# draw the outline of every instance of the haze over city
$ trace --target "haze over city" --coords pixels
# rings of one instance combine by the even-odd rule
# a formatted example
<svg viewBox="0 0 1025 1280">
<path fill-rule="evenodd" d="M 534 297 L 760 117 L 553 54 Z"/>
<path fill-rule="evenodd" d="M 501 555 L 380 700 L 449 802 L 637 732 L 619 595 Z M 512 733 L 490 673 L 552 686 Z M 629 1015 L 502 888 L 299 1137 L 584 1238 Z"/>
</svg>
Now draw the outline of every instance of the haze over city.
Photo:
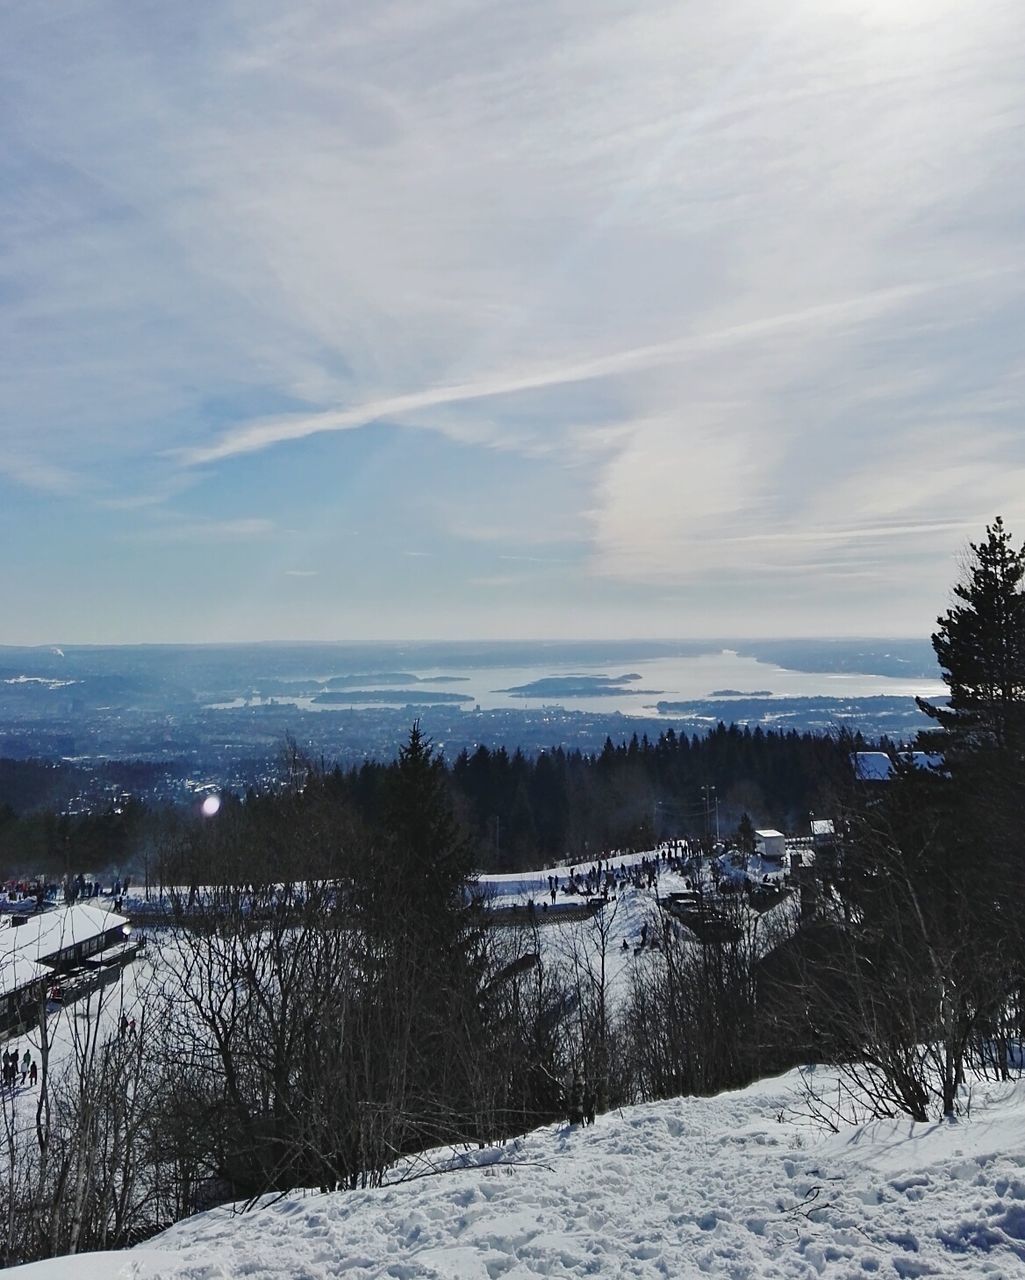
<svg viewBox="0 0 1025 1280">
<path fill-rule="evenodd" d="M 430 3 L 131 5 L 85 0 L 70 5 L 9 7 L 3 17 L 4 144 L 0 159 L 0 343 L 0 527 L 5 643 L 726 635 L 927 635 L 948 596 L 958 553 L 1000 511 L 1018 537 L 1024 532 L 1022 127 L 1025 12 L 1016 0 L 736 0 L 732 3 Z"/>
</svg>

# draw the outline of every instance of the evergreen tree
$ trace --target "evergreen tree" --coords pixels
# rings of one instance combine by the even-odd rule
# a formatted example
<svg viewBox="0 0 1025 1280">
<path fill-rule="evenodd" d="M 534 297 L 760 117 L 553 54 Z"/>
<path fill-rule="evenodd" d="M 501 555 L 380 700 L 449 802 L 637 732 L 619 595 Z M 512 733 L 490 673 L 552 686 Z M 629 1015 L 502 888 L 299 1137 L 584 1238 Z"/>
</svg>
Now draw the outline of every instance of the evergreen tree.
<svg viewBox="0 0 1025 1280">
<path fill-rule="evenodd" d="M 464 910 L 473 873 L 473 849 L 456 816 L 444 761 L 424 734 L 417 719 L 386 782 L 383 824 L 385 835 L 375 860 L 377 906 L 390 921 L 388 929 L 398 927 L 404 935 L 435 941 L 459 935 L 465 926 Z"/>
<path fill-rule="evenodd" d="M 940 747 L 952 765 L 968 755 L 992 751 L 1020 756 L 1025 740 L 1023 717 L 1025 702 L 1025 549 L 1016 550 L 1000 516 L 986 529 L 986 541 L 971 545 L 965 579 L 954 587 L 955 604 L 938 621 L 932 641 L 944 679 L 950 690 L 949 706 L 944 707 L 919 699 L 919 707 L 940 725 L 942 732 L 925 735 L 923 744 Z"/>
</svg>

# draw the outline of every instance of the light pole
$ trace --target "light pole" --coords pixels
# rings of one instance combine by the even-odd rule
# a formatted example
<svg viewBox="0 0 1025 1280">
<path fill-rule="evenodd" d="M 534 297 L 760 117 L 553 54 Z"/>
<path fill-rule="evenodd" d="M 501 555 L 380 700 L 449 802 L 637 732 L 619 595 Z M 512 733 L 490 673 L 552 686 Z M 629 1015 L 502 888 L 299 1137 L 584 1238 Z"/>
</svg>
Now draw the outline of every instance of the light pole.
<svg viewBox="0 0 1025 1280">
<path fill-rule="evenodd" d="M 719 814 L 717 791 L 716 785 L 708 784 L 701 787 L 705 802 L 706 822 L 706 831 L 707 829 L 710 808 L 714 805 L 715 821 L 715 836 L 717 845 L 720 841 Z"/>
</svg>

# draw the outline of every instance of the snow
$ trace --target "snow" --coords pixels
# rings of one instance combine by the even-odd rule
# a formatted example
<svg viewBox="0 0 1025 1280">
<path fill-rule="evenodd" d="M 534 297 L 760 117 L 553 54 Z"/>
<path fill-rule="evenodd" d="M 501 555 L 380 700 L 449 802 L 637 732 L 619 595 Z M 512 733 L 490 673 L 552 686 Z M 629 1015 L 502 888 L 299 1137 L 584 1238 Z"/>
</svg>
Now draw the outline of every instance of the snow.
<svg viewBox="0 0 1025 1280">
<path fill-rule="evenodd" d="M 853 1277 L 985 1277 L 989 1280 L 1025 1276 L 1025 1084 L 974 1080 L 963 1099 L 966 1114 L 954 1122 L 871 1121 L 828 1131 L 805 1094 L 808 1083 L 826 1100 L 841 1088 L 834 1070 L 821 1068 L 789 1073 L 711 1098 L 680 1098 L 600 1115 L 593 1128 L 553 1124 L 498 1147 L 430 1152 L 397 1166 L 384 1188 L 326 1194 L 307 1192 L 267 1198 L 251 1213 L 226 1206 L 184 1221 L 131 1251 L 62 1258 L 11 1270 L 28 1280 L 271 1280 L 349 1277 L 356 1280 L 527 1280 L 534 1276 L 687 1280 L 708 1275 L 736 1280 L 849 1280 Z M 642 926 L 655 918 L 657 898 L 685 887 L 685 877 L 661 863 L 657 891 L 622 884 L 599 917 L 536 930 L 536 937 L 549 956 L 570 963 L 605 938 L 609 997 L 614 1004 L 625 996 L 634 967 L 650 959 L 639 943 Z M 485 879 L 494 898 L 511 904 L 543 899 L 554 870 Z M 135 1007 L 150 963 L 127 968 L 123 985 L 86 1015 L 114 1026 L 118 1009 Z M 718 876 L 759 880 L 772 863 L 724 857 L 715 861 Z M 57 1054 L 73 1052 L 76 1018 L 64 1010 L 54 1023 Z M 792 895 L 763 915 L 786 914 L 797 906 Z M 33 1092 L 17 1090 L 16 1109 L 34 1104 Z M 712 875 L 708 863 L 697 873 L 704 884 Z"/>
<path fill-rule="evenodd" d="M 85 1042 L 95 1035 L 104 1038 L 115 1035 L 122 1014 L 136 1018 L 140 1027 L 145 1024 L 147 988 L 158 972 L 154 959 L 144 954 L 122 968 L 115 981 L 70 1004 L 49 1004 L 47 1024 L 51 1070 L 58 1072 L 80 1060 Z M 6 1134 L 12 1131 L 33 1133 L 39 1086 L 19 1084 L 12 1090 L 5 1090 L 0 1097 L 0 1124 Z M 3 1048 L 8 1051 L 14 1049 L 20 1059 L 26 1049 L 38 1063 L 41 1057 L 41 1028 L 37 1025 L 4 1040 Z M 50 983 L 55 979 L 54 970 L 41 967 L 40 972 Z M 32 963 L 19 958 L 18 963 Z"/>
<path fill-rule="evenodd" d="M 878 751 L 854 752 L 853 758 L 855 773 L 861 781 L 886 781 L 892 776 L 894 769 L 893 761 L 887 753 Z M 922 770 L 940 770 L 944 767 L 942 757 L 933 753 L 911 751 L 901 753 L 901 759 Z"/>
<path fill-rule="evenodd" d="M 559 877 L 558 908 L 582 907 L 597 897 L 564 893 L 570 868 L 561 866 L 539 871 L 482 875 L 477 882 L 491 908 L 522 907 L 532 900 L 535 904 L 536 932 L 519 916 L 521 950 L 537 948 L 546 964 L 558 966 L 575 976 L 582 968 L 594 975 L 603 972 L 607 1000 L 611 1008 L 622 1008 L 629 996 L 635 966 L 648 962 L 664 923 L 658 909 L 672 894 L 689 892 L 699 885 L 709 895 L 715 879 L 740 885 L 747 878 L 756 886 L 781 886 L 785 876 L 779 860 L 738 854 L 689 861 L 686 875 L 661 858 L 668 845 L 658 849 L 612 856 L 602 863 L 619 873 L 648 865 L 656 870 L 657 882 L 653 889 L 621 881 L 599 912 L 589 919 L 566 920 L 550 907 L 548 876 Z M 798 905 L 796 894 L 788 894 L 767 911 L 748 913 L 756 945 L 765 951 L 781 931 L 790 931 Z M 693 937 L 684 925 L 673 919 L 670 926 L 684 939 Z M 592 864 L 580 863 L 574 869 L 584 877 Z M 599 963 L 602 944 L 605 951 L 604 967 Z"/>
<path fill-rule="evenodd" d="M 128 925 L 128 918 L 105 908 L 83 904 L 76 904 L 29 917 L 24 924 L 16 926 L 8 925 L 0 934 L 0 952 L 10 955 L 20 954 L 37 960 L 52 956 L 62 950 L 90 940 L 110 930 Z"/>
<path fill-rule="evenodd" d="M 713 1098 L 683 1098 L 609 1113 L 590 1128 L 551 1125 L 504 1146 L 459 1154 L 435 1152 L 437 1173 L 367 1191 L 289 1195 L 242 1215 L 224 1207 L 182 1222 L 133 1251 L 44 1262 L 10 1271 L 28 1280 L 108 1280 L 112 1277 L 194 1280 L 350 1277 L 354 1280 L 526 1280 L 531 1276 L 660 1278 L 725 1277 L 735 1280 L 937 1276 L 1025 1277 L 1025 1084 L 975 1083 L 970 1118 L 951 1123 L 876 1122 L 825 1135 L 813 1126 L 801 1099 L 801 1076 L 794 1072 Z"/>
<path fill-rule="evenodd" d="M 52 981 L 54 975 L 53 971 L 18 953 L 0 953 L 0 997 L 17 992 L 37 981 Z"/>
<path fill-rule="evenodd" d="M 79 904 L 31 916 L 22 925 L 0 924 L 0 996 L 17 991 L 40 979 L 51 981 L 55 972 L 37 962 L 49 959 L 62 949 L 90 939 L 111 929 L 128 925 L 127 918 L 101 908 Z"/>
<path fill-rule="evenodd" d="M 525 904 L 530 897 L 539 902 L 549 895 L 549 876 L 557 877 L 560 887 L 560 901 L 569 900 L 577 904 L 586 900 L 586 896 L 564 899 L 561 887 L 567 883 L 572 869 L 583 876 L 597 862 L 593 859 L 573 864 L 564 864 L 545 869 L 508 873 L 489 873 L 478 876 L 477 885 L 492 905 Z M 658 851 L 616 853 L 602 857 L 602 865 L 621 872 L 640 867 L 644 861 L 658 858 Z"/>
</svg>

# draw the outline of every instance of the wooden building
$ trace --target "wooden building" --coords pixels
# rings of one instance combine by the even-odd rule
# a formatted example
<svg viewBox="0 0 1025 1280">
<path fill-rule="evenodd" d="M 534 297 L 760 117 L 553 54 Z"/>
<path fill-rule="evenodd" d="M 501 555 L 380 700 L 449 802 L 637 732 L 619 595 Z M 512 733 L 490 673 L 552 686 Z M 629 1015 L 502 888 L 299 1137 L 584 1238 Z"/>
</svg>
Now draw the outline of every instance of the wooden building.
<svg viewBox="0 0 1025 1280">
<path fill-rule="evenodd" d="M 76 904 L 28 916 L 12 916 L 7 923 L 0 923 L 0 1033 L 33 1024 L 45 997 L 57 987 L 63 988 L 69 975 L 102 961 L 105 956 L 111 957 L 111 963 L 120 964 L 134 955 L 134 948 L 127 945 L 131 927 L 126 917 L 95 905 Z"/>
</svg>

